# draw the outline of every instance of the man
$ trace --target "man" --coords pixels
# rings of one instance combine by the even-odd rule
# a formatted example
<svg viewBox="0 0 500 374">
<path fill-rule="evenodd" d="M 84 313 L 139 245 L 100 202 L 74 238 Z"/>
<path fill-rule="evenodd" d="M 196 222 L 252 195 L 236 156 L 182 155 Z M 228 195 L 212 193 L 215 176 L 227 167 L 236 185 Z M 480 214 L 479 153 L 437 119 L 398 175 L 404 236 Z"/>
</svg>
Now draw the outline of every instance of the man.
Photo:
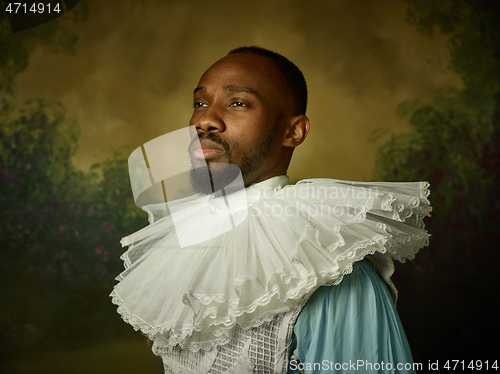
<svg viewBox="0 0 500 374">
<path fill-rule="evenodd" d="M 239 166 L 246 186 L 266 180 L 275 176 L 285 175 L 294 149 L 305 139 L 309 130 L 309 121 L 305 114 L 307 99 L 306 83 L 300 70 L 279 55 L 275 60 L 262 54 L 274 55 L 256 48 L 236 49 L 213 65 L 202 77 L 194 93 L 194 112 L 189 125 L 195 127 L 202 144 L 204 158 L 210 162 L 220 162 L 231 163 Z M 286 79 L 280 68 L 286 71 Z"/>
<path fill-rule="evenodd" d="M 305 80 L 297 67 L 281 55 L 258 47 L 244 47 L 232 51 L 205 71 L 194 91 L 194 112 L 190 122 L 191 185 L 198 195 L 158 206 L 147 206 L 151 225 L 123 240 L 121 244 L 131 246 L 124 256 L 126 270 L 111 295 L 122 317 L 154 340 L 153 351 L 161 356 L 167 373 L 307 373 L 360 371 L 369 372 L 413 372 L 411 354 L 390 294 L 396 292 L 389 278 L 393 271 L 393 258 L 402 261 L 412 256 L 429 241 L 421 219 L 430 212 L 426 183 L 366 183 L 331 180 L 307 180 L 288 187 L 286 173 L 294 148 L 303 142 L 309 131 L 309 121 L 306 116 L 307 92 Z M 164 213 L 151 213 L 158 208 Z"/>
</svg>

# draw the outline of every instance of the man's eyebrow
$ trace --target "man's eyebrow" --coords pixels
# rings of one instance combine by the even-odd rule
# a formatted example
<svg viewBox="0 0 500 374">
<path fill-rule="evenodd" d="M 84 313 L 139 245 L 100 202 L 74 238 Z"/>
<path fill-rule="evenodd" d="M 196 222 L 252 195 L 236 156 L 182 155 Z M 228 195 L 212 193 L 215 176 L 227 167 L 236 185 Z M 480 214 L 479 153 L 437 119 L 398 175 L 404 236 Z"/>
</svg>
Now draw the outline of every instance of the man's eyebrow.
<svg viewBox="0 0 500 374">
<path fill-rule="evenodd" d="M 232 86 L 226 86 L 222 88 L 226 91 L 239 92 L 241 92 L 255 95 L 258 93 L 254 90 L 246 87 Z M 198 86 L 200 87 L 195 88 L 193 93 L 195 94 L 207 91 L 205 86 Z"/>
<path fill-rule="evenodd" d="M 246 87 L 230 86 L 225 86 L 224 89 L 225 90 L 227 91 L 240 92 L 252 94 L 257 94 L 257 92 L 251 89 Z"/>
</svg>

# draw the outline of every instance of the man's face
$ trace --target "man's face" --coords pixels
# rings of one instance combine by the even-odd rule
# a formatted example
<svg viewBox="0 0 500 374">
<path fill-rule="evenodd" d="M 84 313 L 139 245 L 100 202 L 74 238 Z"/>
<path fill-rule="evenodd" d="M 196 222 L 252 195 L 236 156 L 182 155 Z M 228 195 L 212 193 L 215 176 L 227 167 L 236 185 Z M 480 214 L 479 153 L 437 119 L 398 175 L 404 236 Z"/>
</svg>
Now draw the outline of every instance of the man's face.
<svg viewBox="0 0 500 374">
<path fill-rule="evenodd" d="M 202 149 L 191 149 L 193 168 L 201 167 L 203 158 L 210 165 L 222 163 L 232 163 L 240 168 L 246 186 L 282 174 L 281 168 L 283 162 L 282 147 L 283 130 L 279 123 L 289 116 L 284 100 L 286 84 L 280 72 L 271 59 L 250 53 L 237 53 L 225 57 L 217 62 L 203 74 L 194 93 L 194 111 L 190 123 L 196 129 Z M 224 175 L 224 168 L 219 168 L 222 178 L 234 179 L 234 175 Z M 212 167 L 212 176 L 215 177 L 213 171 L 218 169 Z"/>
</svg>

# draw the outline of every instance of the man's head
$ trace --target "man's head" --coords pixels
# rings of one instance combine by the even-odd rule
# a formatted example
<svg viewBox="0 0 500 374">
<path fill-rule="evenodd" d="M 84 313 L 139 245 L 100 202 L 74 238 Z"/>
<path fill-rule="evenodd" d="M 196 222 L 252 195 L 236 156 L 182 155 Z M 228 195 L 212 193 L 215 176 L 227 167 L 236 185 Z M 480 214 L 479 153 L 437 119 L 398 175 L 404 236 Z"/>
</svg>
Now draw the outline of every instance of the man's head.
<svg viewBox="0 0 500 374">
<path fill-rule="evenodd" d="M 251 46 L 249 47 L 242 47 L 231 50 L 228 54 L 229 55 L 237 53 L 251 53 L 272 59 L 277 66 L 287 85 L 287 100 L 289 100 L 288 104 L 292 109 L 293 113 L 297 115 L 301 114 L 305 115 L 307 106 L 307 87 L 305 79 L 302 73 L 298 67 L 285 57 L 277 53 L 260 47 Z"/>
<path fill-rule="evenodd" d="M 257 47 L 243 47 L 232 51 L 209 68 L 202 76 L 197 87 L 194 91 L 194 112 L 190 123 L 196 130 L 202 149 L 191 151 L 194 168 L 201 166 L 200 160 L 205 159 L 209 165 L 232 163 L 240 168 L 246 186 L 286 173 L 294 148 L 304 140 L 309 130 L 309 122 L 305 114 L 307 102 L 307 91 L 305 81 L 299 69 L 284 57 L 276 53 Z M 225 168 L 218 166 L 219 178 L 234 179 L 234 175 L 224 175 Z M 196 190 L 196 171 L 193 171 L 193 186 Z"/>
</svg>

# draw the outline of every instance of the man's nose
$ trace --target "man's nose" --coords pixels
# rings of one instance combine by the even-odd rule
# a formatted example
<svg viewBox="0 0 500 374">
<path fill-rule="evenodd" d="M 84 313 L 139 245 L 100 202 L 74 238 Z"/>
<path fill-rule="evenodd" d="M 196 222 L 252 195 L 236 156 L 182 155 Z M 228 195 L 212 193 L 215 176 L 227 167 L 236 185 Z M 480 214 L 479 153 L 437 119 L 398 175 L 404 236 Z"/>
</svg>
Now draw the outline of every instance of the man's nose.
<svg viewBox="0 0 500 374">
<path fill-rule="evenodd" d="M 223 132 L 225 128 L 224 122 L 219 110 L 214 105 L 210 105 L 206 109 L 198 119 L 196 123 L 196 128 L 198 132 L 202 131 L 203 132 Z"/>
</svg>

